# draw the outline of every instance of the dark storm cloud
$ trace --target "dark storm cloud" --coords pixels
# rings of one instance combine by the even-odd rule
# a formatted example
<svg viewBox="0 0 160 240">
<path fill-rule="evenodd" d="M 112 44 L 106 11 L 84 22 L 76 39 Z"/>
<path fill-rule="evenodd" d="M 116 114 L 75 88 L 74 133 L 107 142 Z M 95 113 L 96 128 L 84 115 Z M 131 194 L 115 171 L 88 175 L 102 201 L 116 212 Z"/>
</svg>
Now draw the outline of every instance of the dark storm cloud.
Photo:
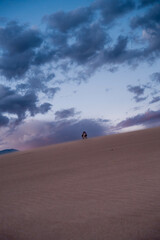
<svg viewBox="0 0 160 240">
<path fill-rule="evenodd" d="M 58 32 L 54 32 L 54 31 L 50 34 L 49 35 L 50 39 L 53 44 L 54 48 L 54 57 L 57 61 L 63 59 L 68 59 L 71 63 L 75 62 L 74 63 L 82 65 L 88 62 L 91 62 L 93 58 L 96 58 L 103 48 L 104 48 L 105 44 L 110 42 L 110 38 L 109 36 L 105 31 L 102 26 L 101 27 L 98 23 L 95 23 L 79 27 L 74 33 L 70 34 L 70 35 Z M 61 65 L 59 65 L 63 68 L 65 67 Z"/>
<path fill-rule="evenodd" d="M 160 5 L 157 1 L 157 4 L 155 4 L 144 12 L 145 13 L 141 16 L 142 15 L 137 16 L 132 19 L 131 24 L 132 29 L 141 28 L 143 29 L 144 36 L 144 40 L 148 43 L 148 46 L 144 48 L 144 49 L 141 53 L 141 57 L 142 57 L 146 60 L 154 60 L 160 56 L 160 40 L 159 42 L 160 34 L 159 28 L 160 22 L 160 13 L 159 15 L 160 9 Z"/>
<path fill-rule="evenodd" d="M 116 127 L 119 128 L 123 128 L 139 125 L 143 125 L 147 127 L 156 126 L 160 125 L 160 110 L 156 111 L 150 111 L 149 109 L 149 111 L 143 114 L 139 114 L 133 117 L 129 118 L 128 118 L 125 120 L 119 123 Z"/>
<path fill-rule="evenodd" d="M 105 135 L 106 128 L 102 123 L 95 119 L 85 119 L 81 120 L 71 119 L 73 120 L 68 120 L 48 122 L 41 122 L 37 121 L 33 122 L 33 120 L 28 126 L 32 133 L 32 137 L 27 141 L 17 143 L 17 148 L 23 148 L 38 147 L 46 145 L 64 142 L 77 140 L 81 139 L 81 135 L 84 130 L 87 132 L 89 138 Z M 25 127 L 23 126 L 20 130 L 14 133 L 18 140 L 18 135 L 20 135 L 22 140 L 23 139 L 23 135 L 30 134 L 25 132 Z M 109 126 L 108 128 L 108 133 L 109 131 Z"/>
<path fill-rule="evenodd" d="M 26 93 L 23 95 L 17 93 L 16 90 L 13 90 L 8 87 L 1 85 L 0 86 L 0 113 L 4 113 L 13 114 L 17 115 L 18 119 L 17 123 L 21 122 L 22 120 L 26 118 L 26 113 L 29 112 L 32 117 L 38 113 L 42 113 L 43 114 L 50 110 L 51 106 L 51 104 L 47 103 L 45 103 L 39 106 L 40 107 L 37 106 L 38 100 L 37 95 L 36 97 L 35 93 L 31 92 Z"/>
<path fill-rule="evenodd" d="M 76 60 L 77 63 L 81 64 L 85 63 L 93 58 L 97 57 L 97 56 L 104 47 L 106 41 L 110 41 L 110 40 L 107 35 L 104 31 L 102 27 L 98 24 L 94 24 L 87 27 L 83 27 L 78 31 L 76 37 L 75 35 L 76 41 L 72 45 L 65 50 L 65 53 L 66 57 L 70 57 L 71 59 Z"/>
<path fill-rule="evenodd" d="M 155 3 L 158 3 L 158 0 L 140 0 L 139 7 L 145 7 L 149 5 L 151 5 Z"/>
<path fill-rule="evenodd" d="M 19 77 L 23 75 L 29 68 L 35 55 L 35 49 L 40 47 L 42 43 L 43 39 L 40 32 L 37 30 L 31 29 L 27 26 L 25 25 L 21 25 L 16 22 L 8 22 L 5 26 L 0 28 L 0 46 L 1 50 L 0 59 L 0 70 L 2 74 L 8 78 L 17 77 Z"/>
<path fill-rule="evenodd" d="M 65 17 L 68 13 L 71 17 L 75 11 L 72 11 L 67 13 L 61 12 L 55 13 L 51 15 L 52 19 L 51 23 L 55 23 L 52 26 L 52 30 L 57 29 L 62 32 L 53 31 L 53 32 L 49 34 L 55 47 L 56 45 L 55 56 L 59 59 L 64 58 L 69 59 L 72 63 L 73 61 L 78 64 L 83 65 L 87 63 L 89 67 L 96 69 L 102 65 L 107 64 L 125 63 L 130 63 L 144 54 L 143 51 L 138 50 L 134 50 L 130 51 L 126 48 L 129 40 L 128 37 L 123 36 L 119 36 L 115 45 L 112 45 L 112 41 L 110 37 L 107 33 L 103 25 L 104 24 L 100 24 L 100 18 L 96 22 L 92 21 L 86 26 L 81 26 L 76 22 L 71 24 L 73 20 L 72 17 L 65 21 Z M 83 8 L 83 14 L 85 15 L 88 10 L 91 14 L 96 14 L 96 10 L 100 10 L 100 14 L 104 16 L 106 22 L 110 22 L 117 18 L 134 9 L 135 5 L 133 1 L 121 1 L 117 0 L 111 1 L 112 0 L 106 1 L 103 0 L 101 1 L 96 0 L 89 8 Z M 71 28 L 74 29 L 73 33 L 69 35 L 65 32 Z M 76 16 L 80 19 L 81 14 Z M 60 17 L 60 21 L 57 21 L 58 17 Z M 77 10 L 81 13 L 82 9 Z M 89 21 L 84 18 L 84 21 Z M 74 27 L 72 28 L 72 24 Z"/>
<path fill-rule="evenodd" d="M 77 28 L 79 26 L 84 23 L 86 24 L 90 19 L 92 15 L 92 13 L 91 8 L 87 8 L 79 8 L 68 12 L 60 11 L 44 17 L 44 21 L 46 21 L 49 27 L 52 28 L 57 29 L 62 32 L 65 32 L 71 29 Z"/>
<path fill-rule="evenodd" d="M 125 59 L 126 52 L 127 47 L 128 39 L 127 37 L 119 36 L 117 40 L 117 42 L 114 47 L 113 47 L 110 49 L 105 50 L 104 53 L 104 60 L 107 62 L 114 63 L 119 62 L 119 63 L 124 61 Z"/>
<path fill-rule="evenodd" d="M 47 46 L 45 47 L 44 47 L 38 50 L 36 54 L 35 56 L 34 54 L 33 61 L 33 65 L 37 65 L 37 66 L 45 64 L 50 62 L 55 59 L 56 55 L 56 51 L 52 49 Z"/>
<path fill-rule="evenodd" d="M 148 46 L 134 48 L 129 48 L 130 44 L 130 36 L 118 36 L 117 41 L 113 41 L 109 35 L 109 31 L 106 26 L 125 14 L 135 9 L 135 1 L 131 0 L 97 0 L 88 7 L 80 8 L 67 12 L 60 11 L 44 17 L 45 22 L 47 27 L 45 31 L 36 30 L 26 25 L 23 25 L 16 22 L 7 22 L 0 30 L 0 71 L 2 75 L 9 79 L 15 79 L 24 77 L 31 71 L 33 66 L 41 67 L 50 63 L 56 68 L 61 70 L 65 68 L 68 72 L 73 66 L 84 66 L 85 70 L 77 78 L 85 79 L 84 75 L 89 76 L 97 69 L 104 65 L 109 65 L 109 69 L 115 69 L 113 65 L 124 64 L 128 64 L 134 66 L 142 61 L 154 60 L 159 56 L 160 46 L 159 39 L 160 35 L 159 30 L 160 16 L 159 18 L 160 4 L 156 4 L 151 7 L 149 6 L 144 13 L 144 16 L 139 15 L 132 20 L 132 28 L 143 27 L 147 35 Z M 29 77 L 28 84 L 37 90 L 41 88 L 45 92 L 47 77 L 44 81 L 39 78 L 34 79 Z M 150 5 L 150 0 L 141 0 L 141 5 Z M 64 60 L 67 62 L 65 67 Z"/>
<path fill-rule="evenodd" d="M 129 36 L 125 36 L 119 35 L 116 42 L 114 44 L 110 37 L 106 32 L 103 27 L 98 24 L 93 24 L 88 27 L 81 28 L 74 34 L 75 43 L 70 45 L 66 45 L 64 49 L 65 49 L 64 53 L 61 51 L 62 56 L 68 58 L 72 61 L 73 59 L 78 64 L 83 64 L 83 65 L 87 63 L 88 68 L 96 69 L 104 65 L 109 64 L 109 65 L 113 64 L 128 64 L 132 66 L 137 66 L 140 62 L 145 61 L 153 61 L 159 56 L 160 48 L 160 44 L 159 40 L 160 34 L 157 29 L 158 27 L 154 30 L 146 30 L 147 37 L 146 41 L 148 41 L 148 46 L 144 45 L 144 47 L 139 48 L 139 47 L 132 49 L 129 48 L 130 38 Z"/>
<path fill-rule="evenodd" d="M 135 61 L 136 60 L 140 60 L 141 58 L 141 52 L 138 50 L 128 50 L 127 46 L 129 41 L 128 37 L 120 36 L 117 39 L 116 43 L 114 45 L 107 48 L 103 49 L 97 57 L 96 62 L 96 66 L 94 63 L 94 68 L 100 67 L 104 65 L 108 64 L 112 66 L 115 64 L 117 68 L 117 64 L 122 64 L 126 63 L 130 65 L 134 65 Z M 136 62 L 137 64 L 137 61 Z"/>
<path fill-rule="evenodd" d="M 129 37 L 119 36 L 117 40 L 116 44 L 108 48 L 103 49 L 97 57 L 97 62 L 96 60 L 97 66 L 101 66 L 107 64 L 129 64 L 129 65 L 134 67 L 138 66 L 140 62 L 146 61 L 150 61 L 152 62 L 158 57 L 159 51 L 160 50 L 158 45 L 159 45 L 158 39 L 156 37 L 148 47 L 139 49 L 128 49 Z"/>
<path fill-rule="evenodd" d="M 5 87 L 4 85 L 0 84 L 0 101 L 6 97 L 13 95 L 15 92 L 15 91 L 10 89 L 9 87 Z"/>
<path fill-rule="evenodd" d="M 93 119 L 84 119 L 79 121 L 72 120 L 74 121 L 65 121 L 58 126 L 57 131 L 55 134 L 55 137 L 56 141 L 60 142 L 65 141 L 69 141 L 76 140 L 81 138 L 82 131 L 84 130 L 87 132 L 88 136 L 88 137 L 92 137 L 101 136 L 105 134 L 105 128 L 102 124 L 97 121 Z"/>
<path fill-rule="evenodd" d="M 62 47 L 66 47 L 67 45 L 68 35 L 65 33 L 64 33 L 57 31 L 52 31 L 52 34 L 51 32 L 50 36 L 52 40 L 52 42 L 55 48 L 56 47 L 58 46 L 59 48 L 60 46 Z"/>
<path fill-rule="evenodd" d="M 143 27 L 147 29 L 150 29 L 155 30 L 159 29 L 160 17 L 160 13 L 159 15 L 160 9 L 160 4 L 156 4 L 146 12 L 145 13 L 143 16 L 137 16 L 133 18 L 131 24 L 132 28 Z"/>
<path fill-rule="evenodd" d="M 30 93 L 23 96 L 19 95 L 20 94 L 12 93 L 14 94 L 10 94 L 2 99 L 1 98 L 0 105 L 0 112 L 8 113 L 12 114 L 16 114 L 18 116 L 19 120 L 21 120 L 25 118 L 25 114 L 27 110 L 31 113 L 32 116 L 34 116 L 37 109 L 35 103 L 37 100 L 37 99 L 34 93 Z"/>
<path fill-rule="evenodd" d="M 20 53 L 26 51 L 30 49 L 35 48 L 40 46 L 43 40 L 42 41 L 42 37 L 39 31 L 28 28 L 26 25 L 20 25 L 16 22 L 8 22 L 5 27 L 1 28 L 0 31 L 0 46 L 4 49 L 12 54 L 16 53 Z"/>
<path fill-rule="evenodd" d="M 67 12 L 56 12 L 48 16 L 44 17 L 46 25 L 49 26 L 44 32 L 30 28 L 29 26 L 20 24 L 16 22 L 7 22 L 0 30 L 0 45 L 1 49 L 0 62 L 0 73 L 9 79 L 14 78 L 20 78 L 31 70 L 33 66 L 40 67 L 47 63 L 56 64 L 62 60 L 68 60 L 68 66 L 73 66 L 73 62 L 76 65 L 85 66 L 87 72 L 91 73 L 98 68 L 106 64 L 110 65 L 127 63 L 131 65 L 137 64 L 141 61 L 148 60 L 149 57 L 156 58 L 158 49 L 160 50 L 158 27 L 157 23 L 159 20 L 159 4 L 156 5 L 148 9 L 144 16 L 135 17 L 132 22 L 132 27 L 135 28 L 139 26 L 147 28 L 147 34 L 154 35 L 154 37 L 150 38 L 148 47 L 133 49 L 129 49 L 130 36 L 117 36 L 117 42 L 115 42 L 111 39 L 106 28 L 106 24 L 110 23 L 127 13 L 135 9 L 135 5 L 133 0 L 113 0 L 97 0 L 87 8 L 80 8 Z M 30 85 L 40 86 L 44 88 L 44 81 L 39 80 L 35 81 L 30 79 L 28 80 Z M 57 67 L 64 68 L 64 64 L 60 63 Z M 149 30 L 152 25 L 154 28 L 154 32 Z M 142 1 L 143 4 L 149 4 L 148 1 Z M 102 17 L 104 21 L 101 21 Z"/>
<path fill-rule="evenodd" d="M 66 119 L 70 117 L 75 117 L 73 116 L 77 115 L 77 113 L 74 108 L 68 108 L 70 109 L 65 109 L 60 111 L 56 111 L 55 114 L 55 119 L 58 120 Z"/>
<path fill-rule="evenodd" d="M 98 10 L 100 10 L 104 24 L 108 24 L 112 22 L 125 14 L 129 12 L 135 8 L 135 4 L 133 0 L 96 0 L 92 5 L 93 9 Z"/>
<path fill-rule="evenodd" d="M 0 127 L 2 127 L 3 125 L 3 127 L 8 125 L 9 121 L 9 119 L 7 117 L 0 114 Z"/>
<path fill-rule="evenodd" d="M 0 68 L 1 74 L 5 76 L 8 79 L 19 77 L 23 76 L 29 68 L 34 54 L 31 50 L 24 52 L 19 54 L 19 53 L 12 55 L 10 53 L 2 54 L 4 55 L 0 57 Z"/>
<path fill-rule="evenodd" d="M 134 1 L 130 0 L 129 1 L 123 0 L 125 1 L 113 0 L 115 1 L 107 0 L 97 0 L 87 8 L 82 8 L 66 13 L 62 12 L 58 12 L 44 18 L 47 22 L 51 26 L 53 31 L 49 33 L 49 34 L 55 47 L 56 45 L 55 56 L 59 59 L 64 58 L 69 59 L 72 63 L 73 61 L 78 64 L 83 65 L 87 63 L 89 67 L 95 69 L 105 64 L 130 63 L 144 54 L 142 51 L 136 50 L 129 51 L 127 48 L 128 41 L 128 37 L 122 36 L 118 36 L 116 45 L 112 45 L 112 41 L 110 36 L 107 33 L 102 22 L 100 21 L 101 17 L 95 22 L 90 16 L 96 15 L 98 10 L 100 12 L 100 16 L 102 16 L 105 23 L 109 23 L 113 21 L 131 10 L 135 9 Z M 67 30 L 72 28 L 73 30 L 72 34 L 68 35 Z M 89 24 L 81 26 L 81 23 L 88 23 L 88 20 L 90 20 Z M 73 21 L 75 16 L 76 16 L 76 21 Z M 58 32 L 54 31 L 58 29 Z"/>
</svg>

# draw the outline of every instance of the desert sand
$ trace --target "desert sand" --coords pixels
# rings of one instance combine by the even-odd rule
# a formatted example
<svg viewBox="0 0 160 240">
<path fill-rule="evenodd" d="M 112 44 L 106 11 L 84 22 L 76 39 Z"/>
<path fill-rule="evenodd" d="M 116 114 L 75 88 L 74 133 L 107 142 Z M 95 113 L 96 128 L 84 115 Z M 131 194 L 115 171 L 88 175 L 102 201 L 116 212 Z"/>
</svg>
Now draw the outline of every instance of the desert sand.
<svg viewBox="0 0 160 240">
<path fill-rule="evenodd" d="M 160 240 L 160 127 L 150 129 L 83 140 L 54 145 L 16 153 L 0 156 L 0 240 Z"/>
</svg>

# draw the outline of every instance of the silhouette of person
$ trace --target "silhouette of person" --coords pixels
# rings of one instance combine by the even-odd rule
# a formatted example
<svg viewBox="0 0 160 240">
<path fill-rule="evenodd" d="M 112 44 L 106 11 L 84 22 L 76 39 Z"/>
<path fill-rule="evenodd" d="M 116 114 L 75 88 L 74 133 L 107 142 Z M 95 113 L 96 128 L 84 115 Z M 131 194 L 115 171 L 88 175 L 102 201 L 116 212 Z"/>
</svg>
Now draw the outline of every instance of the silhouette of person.
<svg viewBox="0 0 160 240">
<path fill-rule="evenodd" d="M 84 131 L 83 130 L 82 137 L 83 139 L 87 139 L 87 133 Z"/>
</svg>

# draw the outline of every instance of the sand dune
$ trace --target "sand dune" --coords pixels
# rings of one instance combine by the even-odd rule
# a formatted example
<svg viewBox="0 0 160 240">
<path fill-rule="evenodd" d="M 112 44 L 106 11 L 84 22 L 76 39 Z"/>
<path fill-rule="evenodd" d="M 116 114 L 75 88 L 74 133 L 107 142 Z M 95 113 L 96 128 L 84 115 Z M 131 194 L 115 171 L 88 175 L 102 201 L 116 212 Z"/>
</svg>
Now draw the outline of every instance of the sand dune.
<svg viewBox="0 0 160 240">
<path fill-rule="evenodd" d="M 0 156 L 0 240 L 160 240 L 160 127 L 151 129 L 84 140 L 55 145 L 37 149 Z"/>
</svg>

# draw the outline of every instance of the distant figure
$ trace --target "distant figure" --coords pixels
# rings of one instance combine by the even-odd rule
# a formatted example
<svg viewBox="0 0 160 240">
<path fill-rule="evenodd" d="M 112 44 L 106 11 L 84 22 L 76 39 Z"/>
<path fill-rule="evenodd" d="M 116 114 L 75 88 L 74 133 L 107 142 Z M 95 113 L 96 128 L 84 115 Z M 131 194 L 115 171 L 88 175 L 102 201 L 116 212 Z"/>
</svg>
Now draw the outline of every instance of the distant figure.
<svg viewBox="0 0 160 240">
<path fill-rule="evenodd" d="M 82 137 L 83 139 L 87 139 L 87 133 L 84 131 L 83 130 Z"/>
</svg>

